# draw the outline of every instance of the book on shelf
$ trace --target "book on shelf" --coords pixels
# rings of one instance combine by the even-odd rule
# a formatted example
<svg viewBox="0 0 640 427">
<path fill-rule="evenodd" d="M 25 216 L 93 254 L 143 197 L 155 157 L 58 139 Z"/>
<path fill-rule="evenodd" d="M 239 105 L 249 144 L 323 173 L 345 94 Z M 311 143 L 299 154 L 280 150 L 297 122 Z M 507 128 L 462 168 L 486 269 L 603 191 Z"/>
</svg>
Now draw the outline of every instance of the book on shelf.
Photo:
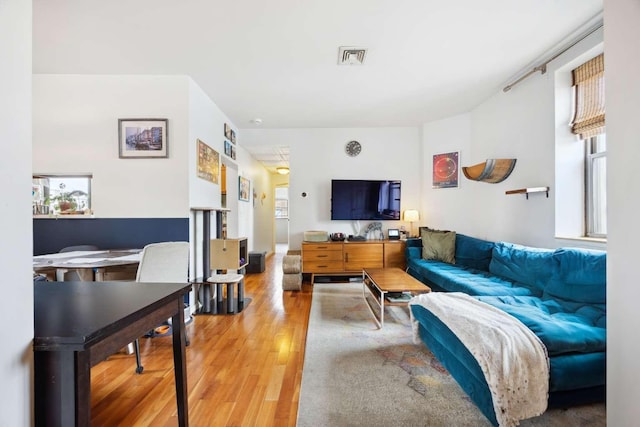
<svg viewBox="0 0 640 427">
<path fill-rule="evenodd" d="M 409 292 L 391 292 L 386 294 L 386 299 L 390 302 L 408 302 L 412 297 L 411 293 Z"/>
</svg>

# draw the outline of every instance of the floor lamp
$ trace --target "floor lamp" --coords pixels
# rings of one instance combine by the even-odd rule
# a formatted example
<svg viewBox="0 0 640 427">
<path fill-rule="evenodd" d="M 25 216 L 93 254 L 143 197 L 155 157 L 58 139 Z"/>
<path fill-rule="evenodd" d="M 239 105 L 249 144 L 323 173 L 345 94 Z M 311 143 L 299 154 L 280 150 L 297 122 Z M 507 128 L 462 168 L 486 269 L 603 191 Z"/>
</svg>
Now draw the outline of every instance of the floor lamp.
<svg viewBox="0 0 640 427">
<path fill-rule="evenodd" d="M 418 210 L 404 210 L 403 220 L 411 223 L 411 233 L 410 237 L 414 237 L 413 228 L 413 223 L 417 221 L 420 219 Z"/>
</svg>

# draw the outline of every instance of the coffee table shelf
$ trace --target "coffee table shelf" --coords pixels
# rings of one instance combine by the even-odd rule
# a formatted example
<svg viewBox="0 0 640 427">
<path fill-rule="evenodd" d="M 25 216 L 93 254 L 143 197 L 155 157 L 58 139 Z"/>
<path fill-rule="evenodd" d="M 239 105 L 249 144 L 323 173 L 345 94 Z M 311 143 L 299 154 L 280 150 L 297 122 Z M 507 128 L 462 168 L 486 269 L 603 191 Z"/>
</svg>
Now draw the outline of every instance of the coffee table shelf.
<svg viewBox="0 0 640 427">
<path fill-rule="evenodd" d="M 378 327 L 382 328 L 384 324 L 384 310 L 385 306 L 407 306 L 408 301 L 398 302 L 392 302 L 387 299 L 388 293 L 407 293 L 415 295 L 432 291 L 431 289 L 418 280 L 408 274 L 400 268 L 382 268 L 380 269 L 363 269 L 362 275 L 363 279 L 363 297 Z"/>
</svg>

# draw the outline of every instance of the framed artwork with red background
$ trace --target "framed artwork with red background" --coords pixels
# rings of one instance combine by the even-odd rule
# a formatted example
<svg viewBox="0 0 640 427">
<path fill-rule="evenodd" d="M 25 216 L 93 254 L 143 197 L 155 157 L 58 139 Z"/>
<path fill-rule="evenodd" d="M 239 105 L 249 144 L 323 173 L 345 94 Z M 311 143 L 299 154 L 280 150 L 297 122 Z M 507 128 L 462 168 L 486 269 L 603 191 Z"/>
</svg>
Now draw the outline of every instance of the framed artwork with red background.
<svg viewBox="0 0 640 427">
<path fill-rule="evenodd" d="M 433 181 L 432 188 L 454 188 L 458 187 L 459 177 L 459 152 L 450 152 L 448 153 L 437 154 L 433 156 Z"/>
</svg>

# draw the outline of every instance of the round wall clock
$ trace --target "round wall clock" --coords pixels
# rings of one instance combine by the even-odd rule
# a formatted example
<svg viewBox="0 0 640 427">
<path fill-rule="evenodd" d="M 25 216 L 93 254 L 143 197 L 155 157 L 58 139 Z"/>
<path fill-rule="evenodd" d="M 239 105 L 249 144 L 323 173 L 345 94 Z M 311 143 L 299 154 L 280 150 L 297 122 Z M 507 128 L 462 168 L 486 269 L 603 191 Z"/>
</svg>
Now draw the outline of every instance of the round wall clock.
<svg viewBox="0 0 640 427">
<path fill-rule="evenodd" d="M 361 144 L 357 141 L 353 140 L 355 141 L 349 141 L 346 145 L 345 150 L 348 155 L 354 157 L 361 153 Z"/>
</svg>

